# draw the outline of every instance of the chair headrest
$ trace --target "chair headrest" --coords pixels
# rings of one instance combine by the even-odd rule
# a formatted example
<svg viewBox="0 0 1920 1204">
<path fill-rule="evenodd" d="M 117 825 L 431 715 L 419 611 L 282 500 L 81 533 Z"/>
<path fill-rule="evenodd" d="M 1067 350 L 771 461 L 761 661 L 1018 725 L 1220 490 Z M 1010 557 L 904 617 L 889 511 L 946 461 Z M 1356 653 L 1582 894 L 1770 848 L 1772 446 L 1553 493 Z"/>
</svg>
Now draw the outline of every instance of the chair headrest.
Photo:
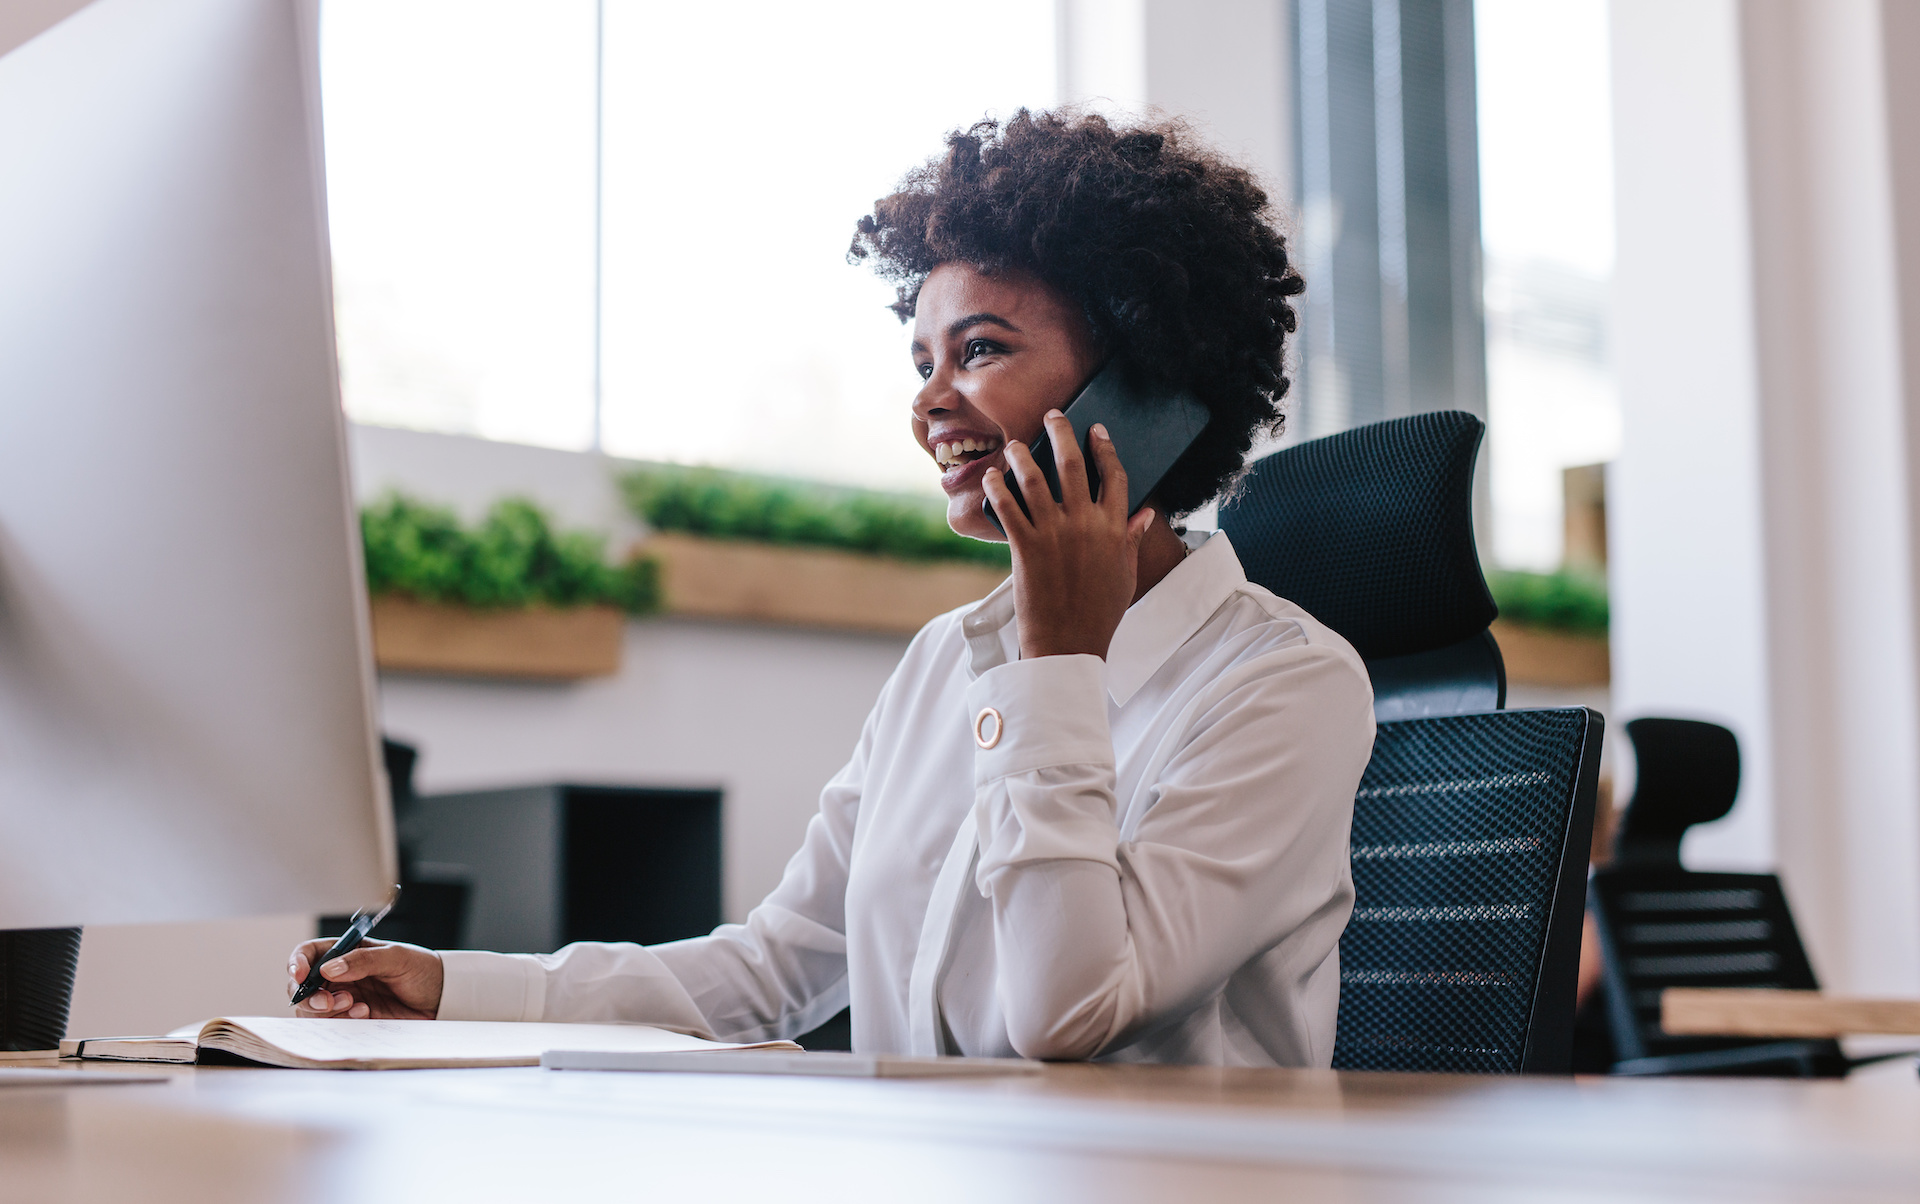
<svg viewBox="0 0 1920 1204">
<path fill-rule="evenodd" d="M 1670 718 L 1638 718 L 1627 723 L 1626 730 L 1633 747 L 1636 771 L 1634 794 L 1622 817 L 1615 841 L 1616 862 L 1679 864 L 1679 843 L 1688 827 L 1724 817 L 1734 805 L 1740 778 L 1740 760 L 1737 739 L 1730 729 L 1708 722 Z"/>
<path fill-rule="evenodd" d="M 1480 568 L 1472 530 L 1473 466 L 1485 424 L 1462 411 L 1438 411 L 1377 423 L 1289 447 L 1263 458 L 1252 468 L 1239 497 L 1220 509 L 1220 527 L 1230 537 L 1250 580 L 1299 605 L 1347 639 L 1364 659 L 1425 652 L 1460 642 L 1486 629 L 1498 612 Z"/>
</svg>

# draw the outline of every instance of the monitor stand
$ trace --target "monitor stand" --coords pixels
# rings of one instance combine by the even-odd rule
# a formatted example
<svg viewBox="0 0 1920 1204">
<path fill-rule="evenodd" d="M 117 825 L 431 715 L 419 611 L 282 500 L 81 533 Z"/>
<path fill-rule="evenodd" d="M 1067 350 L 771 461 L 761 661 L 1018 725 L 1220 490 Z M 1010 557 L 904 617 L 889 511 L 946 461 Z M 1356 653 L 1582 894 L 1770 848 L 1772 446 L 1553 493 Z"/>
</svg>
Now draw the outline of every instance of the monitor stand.
<svg viewBox="0 0 1920 1204">
<path fill-rule="evenodd" d="M 72 928 L 0 930 L 0 1061 L 25 1051 L 56 1051 L 65 1033 L 81 945 L 82 929 Z"/>
</svg>

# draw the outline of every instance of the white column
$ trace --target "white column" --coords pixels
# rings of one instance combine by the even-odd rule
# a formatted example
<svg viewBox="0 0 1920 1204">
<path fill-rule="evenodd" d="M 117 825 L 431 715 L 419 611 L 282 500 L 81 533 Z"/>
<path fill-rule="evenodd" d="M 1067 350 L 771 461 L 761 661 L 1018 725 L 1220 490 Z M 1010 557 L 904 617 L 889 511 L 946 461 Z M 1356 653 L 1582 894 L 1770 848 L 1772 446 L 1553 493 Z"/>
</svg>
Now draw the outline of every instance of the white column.
<svg viewBox="0 0 1920 1204">
<path fill-rule="evenodd" d="M 1252 167 L 1273 196 L 1290 200 L 1291 127 L 1286 5 L 1265 0 L 1056 0 L 1060 101 L 1137 115 L 1148 110 L 1189 121 L 1214 145 Z"/>
<path fill-rule="evenodd" d="M 1736 0 L 1613 0 L 1612 31 L 1617 242 L 1611 339 L 1623 420 L 1623 447 L 1608 483 L 1615 727 L 1611 738 L 1625 740 L 1616 720 L 1649 714 L 1711 719 L 1733 729 L 1744 752 L 1741 797 L 1733 817 L 1689 841 L 1689 859 L 1722 868 L 1772 868 L 1773 843 L 1758 424 Z"/>
<path fill-rule="evenodd" d="M 1057 81 L 1060 104 L 1089 105 L 1110 112 L 1137 113 L 1147 104 L 1146 59 L 1146 7 L 1150 0 L 1055 0 Z"/>
<path fill-rule="evenodd" d="M 1914 454 L 1903 316 L 1911 322 L 1920 257 L 1920 208 L 1896 204 L 1895 154 L 1915 155 L 1889 131 L 1889 82 L 1920 66 L 1920 38 L 1903 34 L 1895 0 L 1694 0 L 1613 0 L 1618 249 L 1614 342 L 1626 437 L 1610 486 L 1616 715 L 1683 714 L 1726 722 L 1741 738 L 1745 781 L 1734 815 L 1688 841 L 1687 858 L 1697 868 L 1779 868 L 1822 980 L 1840 990 L 1920 991 L 1920 712 L 1915 644 Z"/>
<path fill-rule="evenodd" d="M 1268 0 L 1146 0 L 1146 81 L 1148 102 L 1167 113 L 1191 121 L 1216 146 L 1253 169 L 1269 192 L 1289 213 L 1292 207 L 1290 46 L 1286 16 L 1289 5 Z"/>
<path fill-rule="evenodd" d="M 1902 247 L 1920 236 L 1920 211 L 1896 212 L 1891 181 L 1888 72 L 1920 68 L 1920 45 L 1886 43 L 1881 0 L 1771 0 L 1742 8 L 1762 440 L 1778 855 L 1802 925 L 1826 976 L 1860 990 L 1920 990 L 1920 708 L 1916 704 L 1912 455 L 1901 334 L 1902 303 L 1920 299 L 1898 278 Z"/>
</svg>

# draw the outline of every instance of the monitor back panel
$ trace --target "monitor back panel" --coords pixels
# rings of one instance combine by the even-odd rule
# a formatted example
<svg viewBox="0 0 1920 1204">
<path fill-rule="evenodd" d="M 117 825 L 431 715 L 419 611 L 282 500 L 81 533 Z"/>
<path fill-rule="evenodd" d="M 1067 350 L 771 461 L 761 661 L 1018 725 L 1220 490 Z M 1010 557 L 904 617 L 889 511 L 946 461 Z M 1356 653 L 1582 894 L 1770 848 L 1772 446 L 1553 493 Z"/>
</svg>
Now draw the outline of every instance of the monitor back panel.
<svg viewBox="0 0 1920 1204">
<path fill-rule="evenodd" d="M 256 913 L 351 910 L 392 882 L 391 823 L 377 766 L 371 661 L 336 374 L 318 112 L 315 8 L 298 0 L 99 0 L 0 58 L 0 369 L 0 928 L 187 919 Z"/>
</svg>

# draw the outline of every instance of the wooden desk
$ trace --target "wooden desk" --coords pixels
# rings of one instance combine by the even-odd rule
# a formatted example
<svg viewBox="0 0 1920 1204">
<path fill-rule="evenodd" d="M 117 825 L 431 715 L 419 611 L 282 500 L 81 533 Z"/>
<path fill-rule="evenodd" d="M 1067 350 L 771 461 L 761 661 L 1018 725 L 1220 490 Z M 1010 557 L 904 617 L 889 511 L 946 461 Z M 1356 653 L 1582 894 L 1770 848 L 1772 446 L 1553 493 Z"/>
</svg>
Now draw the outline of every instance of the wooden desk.
<svg viewBox="0 0 1920 1204">
<path fill-rule="evenodd" d="M 1838 996 L 1816 991 L 1765 989 L 1668 989 L 1662 992 L 1662 1028 L 1669 1033 L 1726 1036 L 1821 1038 L 1866 1034 L 1920 1034 L 1920 1000 Z"/>
<path fill-rule="evenodd" d="M 912 1200 L 988 1202 L 1263 1200 L 1410 1201 L 1909 1201 L 1920 1197 L 1920 1085 L 1909 1065 L 1844 1082 L 1499 1079 L 1200 1069 L 1061 1066 L 1033 1078 L 889 1082 L 504 1070 L 360 1073 L 180 1067 L 164 1084 L 0 1089 L 0 1201 L 362 1202 L 609 1200 Z"/>
</svg>

